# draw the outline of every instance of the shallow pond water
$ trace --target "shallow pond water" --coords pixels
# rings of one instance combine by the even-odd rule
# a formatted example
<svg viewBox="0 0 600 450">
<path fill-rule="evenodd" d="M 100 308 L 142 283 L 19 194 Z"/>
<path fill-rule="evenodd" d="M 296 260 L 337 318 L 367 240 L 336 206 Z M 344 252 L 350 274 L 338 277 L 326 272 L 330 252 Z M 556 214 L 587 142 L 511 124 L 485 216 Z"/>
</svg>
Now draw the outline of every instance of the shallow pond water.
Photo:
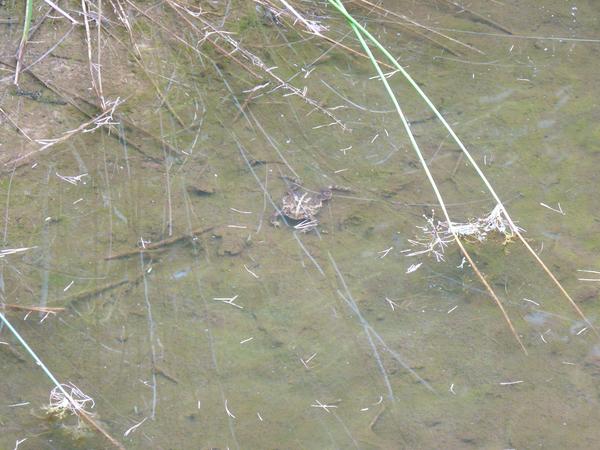
<svg viewBox="0 0 600 450">
<path fill-rule="evenodd" d="M 10 0 L 0 16 L 0 189 L 2 249 L 28 249 L 0 257 L 0 288 L 4 314 L 59 381 L 73 384 L 95 401 L 94 420 L 126 448 L 186 449 L 191 448 L 423 449 L 444 448 L 593 448 L 598 440 L 600 340 L 518 241 L 465 239 L 466 247 L 505 306 L 528 353 L 522 352 L 496 305 L 454 244 L 450 242 L 440 263 L 430 255 L 409 256 L 428 216 L 443 221 L 436 199 L 383 86 L 368 61 L 266 12 L 259 2 L 199 2 L 203 14 L 194 16 L 172 2 L 91 2 L 107 17 L 101 28 L 89 21 L 93 65 L 89 66 L 86 30 L 53 11 L 35 32 L 24 58 L 25 67 L 43 58 L 20 75 L 19 87 L 14 87 L 14 52 L 21 36 L 22 10 Z M 594 2 L 471 2 L 467 11 L 443 0 L 432 4 L 383 2 L 396 16 L 358 1 L 350 11 L 380 39 L 425 90 L 469 148 L 531 244 L 595 327 L 600 313 L 598 282 L 600 267 L 600 222 L 597 190 L 600 155 L 599 6 Z M 5 326 L 0 330 L 0 448 L 110 448 L 110 443 L 71 417 L 49 419 L 46 408 L 53 384 Z M 455 144 L 398 72 L 389 77 L 455 222 L 488 215 L 495 203 Z M 310 196 L 333 186 L 333 198 L 317 209 L 317 227 L 305 233 L 286 220 L 273 227 L 272 215 L 295 182 Z M 297 2 L 297 10 L 329 27 L 327 35 L 358 51 L 359 43 L 333 9 Z M 122 100 L 109 121 L 91 132 L 102 111 L 99 99 Z M 231 32 L 239 47 L 235 50 L 210 27 Z M 79 2 L 67 3 L 66 13 L 81 21 Z M 54 314 L 17 308 L 64 308 Z M 310 102 L 279 84 L 282 80 L 299 90 Z M 431 28 L 424 31 L 404 17 Z"/>
</svg>

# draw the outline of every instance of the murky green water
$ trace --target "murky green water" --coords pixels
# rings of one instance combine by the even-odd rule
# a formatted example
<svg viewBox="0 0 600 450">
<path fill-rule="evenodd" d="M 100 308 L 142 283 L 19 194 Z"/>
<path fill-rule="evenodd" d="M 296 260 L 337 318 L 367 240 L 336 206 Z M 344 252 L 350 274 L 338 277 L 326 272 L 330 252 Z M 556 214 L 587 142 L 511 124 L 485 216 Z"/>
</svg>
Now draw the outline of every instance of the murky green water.
<svg viewBox="0 0 600 450">
<path fill-rule="evenodd" d="M 95 400 L 94 419 L 127 448 L 335 449 L 594 448 L 598 440 L 600 349 L 598 339 L 518 242 L 490 241 L 466 244 L 505 306 L 530 355 L 522 353 L 495 304 L 452 243 L 440 264 L 430 257 L 405 256 L 433 208 L 442 219 L 430 187 L 388 98 L 369 63 L 323 40 L 298 33 L 258 13 L 254 3 L 200 2 L 207 20 L 225 29 L 277 75 L 302 91 L 352 131 L 284 88 L 236 51 L 227 59 L 213 45 L 198 43 L 204 24 L 167 4 L 121 4 L 131 24 L 131 36 L 106 1 L 101 3 L 108 18 L 101 36 L 101 91 L 106 99 L 122 98 L 110 129 L 64 135 L 99 114 L 88 63 L 84 27 L 76 27 L 49 55 L 22 75 L 18 91 L 10 81 L 21 27 L 1 20 L 0 115 L 2 249 L 31 248 L 0 259 L 2 304 L 66 308 L 55 315 L 4 308 L 3 313 L 61 382 L 72 383 Z M 475 156 L 529 240 L 594 325 L 600 312 L 598 288 L 597 274 L 577 270 L 600 270 L 600 225 L 597 190 L 600 155 L 600 37 L 596 2 L 475 3 L 461 13 L 447 1 L 425 6 L 385 2 L 387 7 L 476 48 L 479 52 L 432 34 L 446 49 L 419 36 L 399 18 L 355 7 L 351 11 L 378 35 L 436 103 Z M 31 448 L 111 448 L 102 436 L 76 427 L 77 417 L 49 421 L 44 412 L 53 385 L 5 326 L 0 333 L 0 448 Z M 495 205 L 448 136 L 397 73 L 390 78 L 455 220 L 461 221 L 488 213 Z M 318 229 L 305 233 L 269 223 L 294 178 L 313 196 L 327 186 L 343 187 L 318 212 Z M 69 23 L 53 12 L 32 38 L 24 64 L 33 62 L 69 31 Z M 318 14 L 330 36 L 357 50 L 358 44 L 334 12 L 298 3 L 303 14 Z M 21 17 L 21 6 L 7 1 L 0 18 Z M 34 140 L 65 137 L 63 141 L 43 151 Z M 97 57 L 97 28 L 91 23 L 93 58 Z M 74 2 L 67 10 L 74 15 L 81 4 Z M 230 51 L 221 37 L 214 42 Z"/>
</svg>

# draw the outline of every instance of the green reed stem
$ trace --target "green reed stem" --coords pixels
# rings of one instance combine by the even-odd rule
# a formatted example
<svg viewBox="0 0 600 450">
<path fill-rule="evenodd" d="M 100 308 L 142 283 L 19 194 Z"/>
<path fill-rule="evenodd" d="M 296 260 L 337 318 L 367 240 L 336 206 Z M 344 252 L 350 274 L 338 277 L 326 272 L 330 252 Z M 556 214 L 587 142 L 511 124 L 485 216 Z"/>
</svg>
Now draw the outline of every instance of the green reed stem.
<svg viewBox="0 0 600 450">
<path fill-rule="evenodd" d="M 340 0 L 329 0 L 344 16 L 348 18 L 350 25 L 377 72 L 401 120 L 406 132 L 430 183 L 448 224 L 452 223 L 443 198 L 424 158 L 407 120 L 391 87 L 380 66 L 363 37 L 363 33 L 373 41 L 377 43 L 378 48 L 382 49 L 388 57 L 392 59 L 397 67 L 401 68 L 382 45 L 350 16 L 345 9 Z M 465 248 L 455 230 L 449 227 L 455 241 L 468 262 L 499 308 L 513 335 L 526 355 L 527 351 L 522 341 L 516 331 L 503 305 Z M 401 69 L 414 86 L 418 88 L 418 86 L 403 69 Z M 423 92 L 422 94 L 427 100 L 429 105 L 439 114 L 433 105 Z"/>
</svg>

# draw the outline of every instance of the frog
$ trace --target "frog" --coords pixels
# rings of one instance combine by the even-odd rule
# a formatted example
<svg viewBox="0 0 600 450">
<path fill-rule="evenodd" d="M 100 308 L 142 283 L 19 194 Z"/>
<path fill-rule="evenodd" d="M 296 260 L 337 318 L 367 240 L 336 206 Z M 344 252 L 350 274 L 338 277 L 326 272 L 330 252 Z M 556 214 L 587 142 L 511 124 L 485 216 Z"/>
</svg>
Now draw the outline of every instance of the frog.
<svg viewBox="0 0 600 450">
<path fill-rule="evenodd" d="M 272 214 L 271 223 L 276 227 L 280 226 L 279 218 L 283 218 L 286 223 L 291 222 L 295 229 L 303 231 L 308 231 L 314 229 L 318 224 L 317 215 L 323 207 L 333 196 L 333 192 L 332 187 L 324 188 L 317 192 L 309 191 L 305 189 L 298 183 L 293 183 L 281 200 L 281 207 Z"/>
</svg>

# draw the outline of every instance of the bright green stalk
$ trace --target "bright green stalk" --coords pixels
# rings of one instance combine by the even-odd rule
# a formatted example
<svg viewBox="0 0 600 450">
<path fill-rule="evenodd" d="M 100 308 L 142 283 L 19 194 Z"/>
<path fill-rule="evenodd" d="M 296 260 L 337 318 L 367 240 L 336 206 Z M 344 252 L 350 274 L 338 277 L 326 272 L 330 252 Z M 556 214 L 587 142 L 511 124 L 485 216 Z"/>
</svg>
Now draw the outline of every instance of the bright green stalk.
<svg viewBox="0 0 600 450">
<path fill-rule="evenodd" d="M 436 196 L 436 197 L 449 224 L 451 223 L 450 218 L 441 194 L 424 158 L 416 140 L 412 132 L 409 124 L 390 85 L 381 68 L 364 39 L 353 18 L 350 24 L 363 48 L 377 72 L 389 96 L 393 103 L 396 110 L 399 115 L 406 132 L 423 168 Z M 352 17 L 346 11 L 340 0 L 329 0 L 341 11 L 348 17 Z"/>
</svg>

